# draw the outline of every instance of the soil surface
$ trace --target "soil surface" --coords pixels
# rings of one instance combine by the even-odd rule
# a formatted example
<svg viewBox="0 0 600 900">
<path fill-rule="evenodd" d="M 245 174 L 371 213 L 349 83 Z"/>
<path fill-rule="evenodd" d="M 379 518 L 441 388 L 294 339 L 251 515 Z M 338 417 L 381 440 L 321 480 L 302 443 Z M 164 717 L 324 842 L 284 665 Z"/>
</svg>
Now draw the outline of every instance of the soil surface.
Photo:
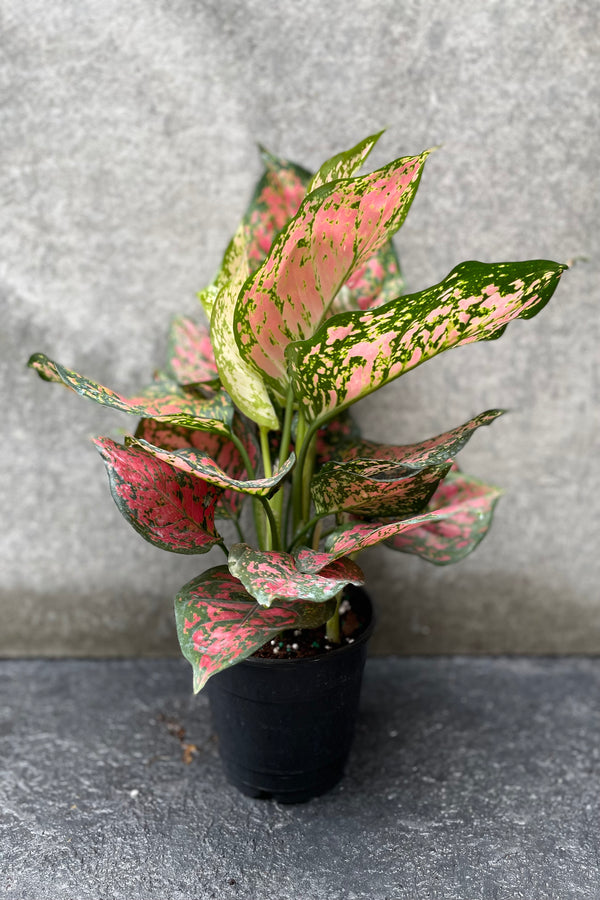
<svg viewBox="0 0 600 900">
<path fill-rule="evenodd" d="M 368 623 L 359 603 L 352 603 L 352 595 L 346 594 L 340 605 L 340 621 L 341 643 L 337 644 L 327 640 L 325 624 L 316 629 L 286 630 L 254 653 L 252 656 L 269 659 L 292 659 L 313 657 L 333 650 L 345 644 L 352 643 L 358 638 Z"/>
</svg>

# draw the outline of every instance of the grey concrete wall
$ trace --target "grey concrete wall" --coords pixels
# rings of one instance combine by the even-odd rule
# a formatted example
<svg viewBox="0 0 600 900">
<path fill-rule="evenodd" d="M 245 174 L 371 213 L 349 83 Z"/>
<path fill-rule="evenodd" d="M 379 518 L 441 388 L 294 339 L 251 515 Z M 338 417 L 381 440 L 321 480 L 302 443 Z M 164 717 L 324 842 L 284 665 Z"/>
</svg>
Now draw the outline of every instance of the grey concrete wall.
<svg viewBox="0 0 600 900">
<path fill-rule="evenodd" d="M 550 306 L 534 321 L 514 323 L 501 340 L 452 351 L 411 373 L 362 406 L 363 429 L 374 439 L 407 441 L 438 433 L 491 406 L 508 407 L 512 414 L 477 435 L 462 455 L 463 468 L 506 489 L 491 533 L 477 553 L 454 568 L 438 569 L 380 548 L 362 558 L 381 617 L 375 648 L 378 652 L 600 651 L 598 344 L 600 340 L 598 242 L 599 203 L 598 142 L 600 6 L 587 0 L 423 0 L 355 0 L 351 3 L 164 0 L 3 0 L 2 11 L 0 327 L 3 412 L 0 604 L 2 654 L 158 654 L 176 649 L 170 599 L 178 587 L 219 556 L 191 558 L 166 554 L 148 545 L 124 523 L 110 497 L 102 464 L 87 437 L 130 427 L 130 421 L 39 380 L 24 365 L 36 349 L 127 393 L 144 384 L 164 353 L 166 325 L 173 312 L 196 313 L 195 292 L 211 278 L 260 170 L 254 142 L 311 167 L 384 125 L 389 130 L 372 157 L 373 165 L 438 144 L 397 244 L 412 290 L 434 284 L 462 259 L 589 258 L 568 272 Z"/>
</svg>

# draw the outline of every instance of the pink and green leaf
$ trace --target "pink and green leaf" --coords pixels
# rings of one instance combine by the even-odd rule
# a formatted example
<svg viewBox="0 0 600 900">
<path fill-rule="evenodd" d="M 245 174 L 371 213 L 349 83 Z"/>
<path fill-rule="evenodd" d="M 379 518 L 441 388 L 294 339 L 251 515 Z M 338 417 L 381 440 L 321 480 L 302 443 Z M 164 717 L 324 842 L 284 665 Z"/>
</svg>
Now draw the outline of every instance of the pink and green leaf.
<svg viewBox="0 0 600 900">
<path fill-rule="evenodd" d="M 262 605 L 268 607 L 277 600 L 309 600 L 316 603 L 322 603 L 334 597 L 347 584 L 359 585 L 364 583 L 364 575 L 355 563 L 348 559 L 335 558 L 318 572 L 309 574 L 300 571 L 296 566 L 294 558 L 291 554 L 274 551 L 258 551 L 246 544 L 239 543 L 231 547 L 228 560 L 229 571 L 242 582 L 247 591 Z"/>
<path fill-rule="evenodd" d="M 341 414 L 330 420 L 325 427 L 318 430 L 316 438 L 316 461 L 318 467 L 335 458 L 342 458 L 347 448 L 362 442 L 360 428 L 351 414 L 350 410 L 344 410 Z"/>
<path fill-rule="evenodd" d="M 397 255 L 391 241 L 389 241 L 356 271 L 342 288 L 332 303 L 330 310 L 331 315 L 349 311 L 373 309 L 399 297 L 405 291 L 405 284 L 401 271 Z"/>
<path fill-rule="evenodd" d="M 240 411 L 260 426 L 272 430 L 279 430 L 279 422 L 262 377 L 240 354 L 234 335 L 233 326 L 234 312 L 239 293 L 248 276 L 248 263 L 243 228 L 240 228 L 230 245 L 230 280 L 223 286 L 214 303 L 211 318 L 211 333 L 218 373 L 223 385 Z"/>
<path fill-rule="evenodd" d="M 177 316 L 172 320 L 168 338 L 167 361 L 167 372 L 181 385 L 190 385 L 214 382 L 218 377 L 218 373 L 208 328 L 197 324 L 187 317 Z"/>
<path fill-rule="evenodd" d="M 223 540 L 214 528 L 215 507 L 219 491 L 216 487 L 182 472 L 174 472 L 171 466 L 136 448 L 124 447 L 105 437 L 93 440 L 106 465 L 112 495 L 120 512 L 140 535 L 153 545 L 172 552 L 188 554 L 204 553 Z"/>
<path fill-rule="evenodd" d="M 325 551 L 336 558 L 359 552 L 384 541 L 397 550 L 417 554 L 430 561 L 442 565 L 458 561 L 471 552 L 484 537 L 490 525 L 495 505 L 502 491 L 468 477 L 459 472 L 451 472 L 437 489 L 427 509 L 420 514 L 400 521 L 351 522 L 334 530 L 325 540 Z"/>
<path fill-rule="evenodd" d="M 355 459 L 344 462 L 333 461 L 327 463 L 314 475 L 311 485 L 311 493 L 317 514 L 323 516 L 334 513 L 351 513 L 356 516 L 381 517 L 413 515 L 423 509 L 450 468 L 451 462 L 431 465 L 415 470 L 384 460 Z"/>
<path fill-rule="evenodd" d="M 166 450 L 192 449 L 212 458 L 223 471 L 236 480 L 241 480 L 246 472 L 245 464 L 239 451 L 232 440 L 223 435 L 195 430 L 150 419 L 141 419 L 134 437 Z M 259 459 L 259 448 L 255 437 L 244 419 L 236 415 L 233 421 L 233 431 L 244 446 L 252 467 L 256 469 Z M 217 518 L 238 518 L 245 495 L 232 490 L 219 491 L 215 514 Z"/>
<path fill-rule="evenodd" d="M 454 471 L 439 487 L 431 501 L 430 511 L 445 514 L 437 520 L 426 522 L 411 531 L 398 534 L 388 540 L 387 545 L 396 550 L 416 555 L 437 565 L 445 565 L 457 562 L 471 553 L 486 535 L 491 523 L 495 506 L 501 494 L 500 490 Z"/>
<path fill-rule="evenodd" d="M 197 390 L 183 388 L 169 393 L 163 393 L 164 388 L 160 381 L 151 386 L 143 395 L 126 397 L 87 378 L 49 359 L 43 354 L 36 354 L 30 358 L 28 365 L 37 371 L 44 379 L 63 384 L 80 395 L 108 407 L 140 417 L 147 417 L 182 425 L 191 428 L 217 432 L 225 435 L 229 434 L 233 415 L 233 405 L 229 396 L 223 391 L 219 391 L 209 397 L 202 396 Z"/>
<path fill-rule="evenodd" d="M 383 133 L 382 131 L 364 139 L 351 149 L 337 154 L 323 163 L 308 185 L 306 193 L 310 193 L 323 185 L 337 180 L 350 178 L 358 172 L 370 154 L 373 148 Z"/>
<path fill-rule="evenodd" d="M 306 574 L 311 574 L 318 573 L 339 558 L 340 556 L 320 550 L 314 550 L 305 546 L 301 546 L 292 553 L 296 568 L 300 572 Z"/>
<path fill-rule="evenodd" d="M 505 411 L 493 409 L 480 414 L 454 429 L 427 440 L 409 445 L 388 445 L 360 439 L 355 443 L 347 443 L 338 449 L 337 458 L 343 460 L 362 458 L 385 460 L 411 468 L 421 468 L 428 465 L 441 464 L 453 457 L 466 445 L 474 432 L 480 427 L 489 425 Z"/>
<path fill-rule="evenodd" d="M 266 261 L 249 281 L 238 299 L 235 315 L 236 338 L 242 356 L 261 373 L 277 396 L 284 401 L 289 383 L 284 351 L 289 343 L 312 337 L 341 287 L 391 236 L 402 225 L 416 191 L 428 151 L 419 156 L 400 159 L 370 174 L 325 184 L 305 198 L 298 212 L 277 238 Z"/>
<path fill-rule="evenodd" d="M 545 306 L 557 287 L 564 265 L 545 260 L 490 264 L 466 261 L 455 268 L 440 284 L 415 294 L 403 296 L 374 311 L 342 313 L 326 321 L 312 338 L 288 345 L 286 352 L 294 392 L 308 419 L 318 421 L 348 406 L 446 349 L 477 341 L 498 338 L 513 318 L 531 318 Z"/>
<path fill-rule="evenodd" d="M 259 605 L 246 591 L 240 581 L 222 566 L 210 569 L 186 584 L 178 593 L 175 600 L 175 615 L 178 636 L 183 654 L 193 667 L 194 692 L 201 690 L 212 675 L 248 657 L 283 630 L 291 628 L 314 628 L 324 623 L 332 614 L 336 601 L 320 604 L 298 601 L 274 604 L 269 608 Z"/>
<path fill-rule="evenodd" d="M 260 479 L 253 479 L 241 480 L 234 477 L 227 472 L 212 458 L 199 450 L 186 448 L 178 450 L 169 450 L 153 445 L 142 439 L 132 438 L 127 438 L 128 445 L 137 447 L 160 460 L 179 470 L 200 478 L 226 490 L 231 490 L 254 496 L 270 497 L 289 473 L 295 464 L 295 456 L 290 456 L 280 468 L 274 472 L 272 476 Z"/>
<path fill-rule="evenodd" d="M 265 259 L 276 236 L 290 219 L 295 215 L 305 195 L 311 176 L 307 170 L 291 162 L 274 156 L 262 148 L 262 155 L 265 166 L 265 171 L 256 188 L 243 220 L 247 235 L 250 272 L 254 272 Z"/>
</svg>

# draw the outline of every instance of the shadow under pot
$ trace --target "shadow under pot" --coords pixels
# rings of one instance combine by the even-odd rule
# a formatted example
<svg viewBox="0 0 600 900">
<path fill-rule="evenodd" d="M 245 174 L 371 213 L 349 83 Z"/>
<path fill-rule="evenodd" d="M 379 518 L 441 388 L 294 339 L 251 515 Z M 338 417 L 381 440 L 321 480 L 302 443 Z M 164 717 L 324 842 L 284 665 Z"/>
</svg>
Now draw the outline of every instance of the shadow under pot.
<svg viewBox="0 0 600 900">
<path fill-rule="evenodd" d="M 373 631 L 374 617 L 370 597 L 361 589 L 352 587 L 345 590 L 345 596 L 361 623 L 361 627 L 352 643 L 347 643 L 313 657 L 293 659 L 270 659 L 251 657 L 213 676 L 207 685 L 214 726 L 219 742 L 219 751 L 227 780 L 244 794 L 256 798 L 272 798 L 281 803 L 304 802 L 329 790 L 342 778 L 354 735 L 368 641 Z"/>
</svg>

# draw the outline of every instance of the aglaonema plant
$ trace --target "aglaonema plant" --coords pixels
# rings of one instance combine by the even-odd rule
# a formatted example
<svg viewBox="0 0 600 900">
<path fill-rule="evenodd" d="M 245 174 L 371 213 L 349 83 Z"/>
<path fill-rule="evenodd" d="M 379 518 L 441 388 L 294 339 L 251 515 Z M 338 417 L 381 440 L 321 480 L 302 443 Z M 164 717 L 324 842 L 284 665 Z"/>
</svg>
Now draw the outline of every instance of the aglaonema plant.
<svg viewBox="0 0 600 900">
<path fill-rule="evenodd" d="M 362 438 L 349 410 L 353 404 L 444 350 L 473 342 L 498 338 L 513 318 L 532 318 L 548 303 L 566 266 L 546 260 L 494 263 L 462 262 L 434 287 L 407 295 L 391 238 L 403 223 L 414 198 L 429 151 L 396 160 L 368 174 L 357 174 L 379 137 L 378 133 L 324 163 L 316 174 L 262 151 L 266 168 L 214 281 L 199 295 L 211 327 L 178 316 L 171 325 L 166 366 L 140 394 L 127 398 L 37 353 L 28 362 L 43 379 L 62 383 L 80 395 L 140 418 L 136 431 L 121 444 L 103 436 L 95 441 L 107 469 L 112 495 L 121 513 L 148 542 L 175 553 L 203 554 L 217 544 L 226 555 L 226 564 L 204 571 L 181 589 L 175 600 L 176 625 L 183 653 L 192 665 L 196 692 L 215 673 L 246 658 L 284 630 L 325 626 L 331 646 L 340 641 L 339 602 L 344 586 L 365 580 L 354 558 L 361 551 L 378 543 L 440 565 L 456 562 L 472 551 L 487 533 L 500 491 L 462 473 L 453 459 L 478 428 L 494 421 L 503 411 L 491 409 L 445 433 L 412 445 L 386 445 Z M 218 519 L 232 520 L 240 540 L 228 548 L 216 525 Z M 241 516 L 244 500 L 252 503 L 254 543 L 244 534 L 249 516 Z"/>
</svg>

